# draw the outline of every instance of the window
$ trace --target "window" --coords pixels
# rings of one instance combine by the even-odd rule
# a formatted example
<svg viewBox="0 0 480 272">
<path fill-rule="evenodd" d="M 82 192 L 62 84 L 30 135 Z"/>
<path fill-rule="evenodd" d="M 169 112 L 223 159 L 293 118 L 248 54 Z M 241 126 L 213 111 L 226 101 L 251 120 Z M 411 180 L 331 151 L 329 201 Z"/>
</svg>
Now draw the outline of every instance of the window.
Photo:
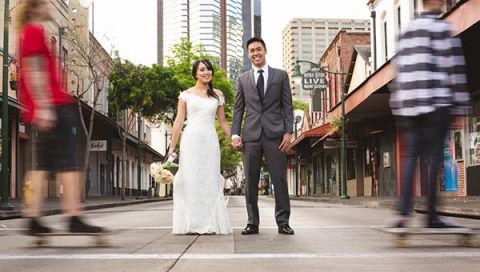
<svg viewBox="0 0 480 272">
<path fill-rule="evenodd" d="M 458 0 L 447 0 L 445 4 L 446 10 L 447 11 L 454 7 L 458 2 Z"/>
<path fill-rule="evenodd" d="M 53 35 L 50 40 L 50 51 L 52 56 L 57 56 L 56 47 L 57 49 L 57 41 L 55 37 Z"/>
<path fill-rule="evenodd" d="M 388 35 L 387 30 L 387 21 L 385 20 L 383 25 L 384 35 L 384 42 L 383 40 L 384 45 L 385 61 L 388 61 L 388 38 L 387 33 Z"/>
<path fill-rule="evenodd" d="M 399 5 L 397 8 L 397 29 L 400 30 L 401 26 L 401 8 Z"/>
<path fill-rule="evenodd" d="M 356 154 L 355 149 L 347 148 L 347 180 L 357 179 L 356 178 Z"/>
<path fill-rule="evenodd" d="M 68 57 L 68 51 L 66 48 L 62 48 L 63 52 L 62 51 L 61 66 L 61 77 L 60 77 L 62 85 L 65 90 L 67 90 L 68 86 L 68 61 L 67 63 Z"/>
<path fill-rule="evenodd" d="M 370 151 L 370 148 L 367 146 L 365 149 L 365 170 L 364 168 L 365 173 L 364 176 L 367 177 L 372 176 L 372 166 L 371 162 L 372 162 Z"/>
<path fill-rule="evenodd" d="M 318 195 L 319 194 L 324 194 L 326 190 L 323 169 L 323 162 L 322 164 L 323 159 L 321 156 L 317 156 L 313 158 L 314 164 L 314 184 L 315 182 L 314 190 L 314 194 Z"/>
<path fill-rule="evenodd" d="M 413 8 L 414 6 L 413 11 L 413 18 L 415 18 L 418 12 L 418 0 L 413 0 Z"/>
</svg>

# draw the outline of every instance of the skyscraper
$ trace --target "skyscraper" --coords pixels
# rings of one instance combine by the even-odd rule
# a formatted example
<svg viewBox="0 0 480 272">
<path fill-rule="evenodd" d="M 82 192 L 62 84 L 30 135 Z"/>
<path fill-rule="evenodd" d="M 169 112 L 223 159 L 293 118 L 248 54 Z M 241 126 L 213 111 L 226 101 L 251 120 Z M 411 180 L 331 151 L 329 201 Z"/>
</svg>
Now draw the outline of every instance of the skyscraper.
<svg viewBox="0 0 480 272">
<path fill-rule="evenodd" d="M 172 46 L 180 41 L 180 38 L 188 38 L 194 45 L 202 45 L 208 55 L 218 58 L 219 63 L 226 71 L 228 76 L 234 78 L 241 72 L 241 65 L 243 53 L 242 40 L 242 4 L 240 0 L 158 0 L 158 63 L 165 64 L 166 58 L 171 50 Z"/>
<path fill-rule="evenodd" d="M 261 20 L 261 0 L 242 0 L 243 14 L 242 19 L 243 17 L 243 47 L 248 40 L 253 37 L 262 37 Z M 244 70 L 248 70 L 251 69 L 251 63 L 248 57 L 248 53 L 245 48 L 244 53 L 243 62 Z"/>
</svg>

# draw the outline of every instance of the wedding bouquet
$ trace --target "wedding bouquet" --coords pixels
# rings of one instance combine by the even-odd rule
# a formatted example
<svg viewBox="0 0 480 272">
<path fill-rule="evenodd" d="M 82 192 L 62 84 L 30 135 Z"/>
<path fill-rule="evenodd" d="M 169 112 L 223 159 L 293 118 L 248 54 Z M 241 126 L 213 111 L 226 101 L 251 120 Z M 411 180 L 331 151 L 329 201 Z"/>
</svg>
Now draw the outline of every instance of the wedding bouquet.
<svg viewBox="0 0 480 272">
<path fill-rule="evenodd" d="M 173 162 L 176 158 L 176 154 L 172 154 L 165 163 L 161 164 L 153 163 L 151 166 L 151 173 L 155 181 L 155 182 L 163 184 L 170 184 L 172 183 L 174 179 L 174 175 L 171 171 L 172 168 L 175 168 L 179 166 Z"/>
</svg>

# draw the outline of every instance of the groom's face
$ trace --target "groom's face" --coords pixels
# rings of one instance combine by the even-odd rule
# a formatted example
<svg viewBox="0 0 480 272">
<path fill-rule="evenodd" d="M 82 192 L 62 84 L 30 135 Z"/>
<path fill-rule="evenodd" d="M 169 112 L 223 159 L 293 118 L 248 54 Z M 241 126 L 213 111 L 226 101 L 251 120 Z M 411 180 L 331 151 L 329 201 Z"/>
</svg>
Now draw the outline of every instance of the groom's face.
<svg viewBox="0 0 480 272">
<path fill-rule="evenodd" d="M 266 64 L 266 60 L 265 58 L 266 54 L 266 50 L 262 43 L 258 42 L 252 42 L 248 47 L 248 54 L 251 61 L 254 66 L 259 68 L 264 66 Z"/>
</svg>

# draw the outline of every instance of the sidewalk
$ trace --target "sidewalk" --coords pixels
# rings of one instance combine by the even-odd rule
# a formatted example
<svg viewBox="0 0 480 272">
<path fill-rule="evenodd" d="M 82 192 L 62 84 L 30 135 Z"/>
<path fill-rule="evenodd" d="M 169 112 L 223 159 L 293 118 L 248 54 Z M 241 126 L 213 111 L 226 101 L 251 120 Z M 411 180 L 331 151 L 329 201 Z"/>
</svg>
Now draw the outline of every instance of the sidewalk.
<svg viewBox="0 0 480 272">
<path fill-rule="evenodd" d="M 439 202 L 438 211 L 441 215 L 476 219 L 480 219 L 480 197 L 440 197 Z M 367 208 L 372 208 L 395 209 L 396 207 L 397 197 L 353 197 L 350 199 L 345 200 L 337 198 L 323 197 L 313 197 L 301 196 L 299 197 L 291 197 L 292 200 L 296 200 L 311 201 L 329 203 L 349 205 L 355 205 Z M 426 197 L 416 198 L 414 202 L 418 203 L 414 206 L 415 211 L 419 213 L 427 213 Z"/>
<path fill-rule="evenodd" d="M 106 197 L 91 197 L 86 199 L 81 205 L 84 210 L 88 210 L 99 209 L 123 206 L 138 204 L 171 200 L 171 197 L 166 198 L 164 197 L 155 197 L 151 198 L 143 197 L 142 199 L 138 199 L 134 196 L 128 197 L 122 201 L 120 196 L 110 196 Z M 14 207 L 13 211 L 8 211 L 0 210 L 0 220 L 19 218 L 22 217 L 22 204 L 20 200 L 14 199 L 8 203 Z M 52 215 L 61 213 L 60 199 L 55 199 L 51 198 L 44 201 L 43 206 L 43 215 Z"/>
</svg>

